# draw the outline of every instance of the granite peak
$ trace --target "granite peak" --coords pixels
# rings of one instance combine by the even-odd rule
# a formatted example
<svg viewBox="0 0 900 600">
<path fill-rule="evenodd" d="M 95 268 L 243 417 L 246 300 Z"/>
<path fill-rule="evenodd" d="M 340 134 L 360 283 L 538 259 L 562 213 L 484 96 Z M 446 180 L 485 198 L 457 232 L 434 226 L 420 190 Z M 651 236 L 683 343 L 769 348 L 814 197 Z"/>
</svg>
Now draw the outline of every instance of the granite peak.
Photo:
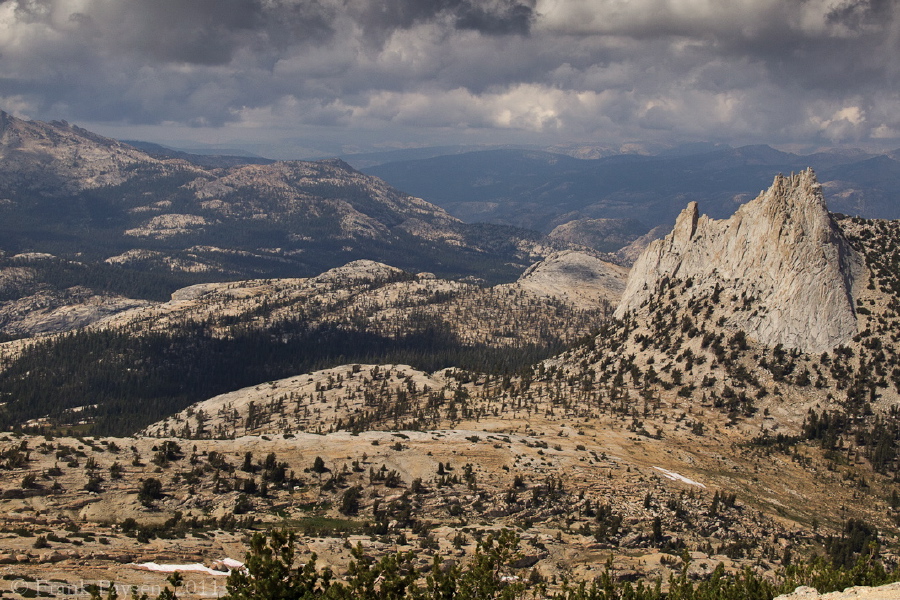
<svg viewBox="0 0 900 600">
<path fill-rule="evenodd" d="M 718 286 L 722 301 L 737 300 L 749 302 L 753 309 L 730 311 L 726 326 L 742 330 L 763 344 L 784 346 L 810 352 L 821 352 L 849 342 L 858 331 L 854 305 L 854 290 L 864 270 L 862 259 L 851 246 L 829 213 L 820 187 L 812 168 L 795 174 L 776 176 L 771 187 L 743 206 L 730 219 L 716 220 L 700 214 L 696 202 L 691 202 L 680 214 L 671 233 L 663 239 L 652 242 L 635 263 L 616 315 L 622 318 L 627 312 L 638 313 L 666 278 L 693 281 L 688 293 L 695 294 Z"/>
</svg>

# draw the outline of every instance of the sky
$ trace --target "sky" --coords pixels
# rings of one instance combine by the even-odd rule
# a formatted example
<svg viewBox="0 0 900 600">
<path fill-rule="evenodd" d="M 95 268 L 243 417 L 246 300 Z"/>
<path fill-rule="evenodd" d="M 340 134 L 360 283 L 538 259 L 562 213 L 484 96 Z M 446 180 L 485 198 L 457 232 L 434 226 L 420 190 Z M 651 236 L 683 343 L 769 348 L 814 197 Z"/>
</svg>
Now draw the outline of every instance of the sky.
<svg viewBox="0 0 900 600">
<path fill-rule="evenodd" d="M 839 146 L 889 150 L 900 145 L 900 1 L 889 0 L 0 0 L 0 108 L 22 118 L 67 121 L 118 139 L 138 139 L 191 147 L 210 145 L 245 148 L 277 159 L 450 144 L 587 145 L 623 148 L 705 141 L 736 145 L 763 143 L 786 149 L 814 149 Z"/>
</svg>

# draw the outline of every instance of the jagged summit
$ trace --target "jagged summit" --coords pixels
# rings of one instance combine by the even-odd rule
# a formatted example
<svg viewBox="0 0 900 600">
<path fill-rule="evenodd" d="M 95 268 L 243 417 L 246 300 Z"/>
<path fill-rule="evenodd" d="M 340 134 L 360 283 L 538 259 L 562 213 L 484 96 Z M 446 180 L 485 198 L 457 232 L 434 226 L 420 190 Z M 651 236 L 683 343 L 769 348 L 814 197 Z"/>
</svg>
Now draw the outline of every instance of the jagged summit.
<svg viewBox="0 0 900 600">
<path fill-rule="evenodd" d="M 68 192 L 120 184 L 133 177 L 135 165 L 150 164 L 157 165 L 159 161 L 153 159 L 143 152 L 119 141 L 96 134 L 63 121 L 44 122 L 22 120 L 0 110 L 0 191 L 9 195 L 25 184 L 31 192 L 53 193 Z"/>
<path fill-rule="evenodd" d="M 697 204 L 692 202 L 680 213 L 673 230 L 666 238 L 651 243 L 635 264 L 617 313 L 621 318 L 627 311 L 639 312 L 665 278 L 692 279 L 689 293 L 696 295 L 718 287 L 720 303 L 740 303 L 742 309 L 727 311 L 726 324 L 742 330 L 764 344 L 778 344 L 811 352 L 820 352 L 848 342 L 858 332 L 853 300 L 854 281 L 862 271 L 862 262 L 829 214 L 814 172 L 808 169 L 789 176 L 778 175 L 770 188 L 742 207 L 728 220 L 714 220 L 700 215 Z"/>
</svg>

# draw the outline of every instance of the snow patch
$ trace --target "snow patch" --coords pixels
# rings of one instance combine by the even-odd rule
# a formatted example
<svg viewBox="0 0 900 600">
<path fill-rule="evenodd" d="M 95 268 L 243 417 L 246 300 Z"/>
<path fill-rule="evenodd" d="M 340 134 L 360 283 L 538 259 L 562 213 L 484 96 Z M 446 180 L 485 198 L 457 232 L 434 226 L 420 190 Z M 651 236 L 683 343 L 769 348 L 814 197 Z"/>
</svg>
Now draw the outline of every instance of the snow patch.
<svg viewBox="0 0 900 600">
<path fill-rule="evenodd" d="M 695 481 L 685 477 L 679 474 L 657 466 L 652 467 L 659 471 L 667 478 L 671 480 L 678 481 L 685 483 L 685 484 L 698 486 L 705 489 L 707 487 L 703 484 Z"/>
<path fill-rule="evenodd" d="M 181 572 L 197 572 L 204 573 L 215 576 L 226 576 L 230 574 L 231 570 L 243 568 L 245 563 L 229 558 L 225 558 L 213 563 L 213 567 L 208 567 L 202 563 L 182 564 L 159 564 L 154 562 L 136 563 L 131 563 L 135 568 L 149 571 L 166 573 Z"/>
<path fill-rule="evenodd" d="M 220 562 L 225 566 L 232 570 L 242 568 L 244 567 L 244 563 L 234 559 L 228 558 L 223 558 Z"/>
</svg>

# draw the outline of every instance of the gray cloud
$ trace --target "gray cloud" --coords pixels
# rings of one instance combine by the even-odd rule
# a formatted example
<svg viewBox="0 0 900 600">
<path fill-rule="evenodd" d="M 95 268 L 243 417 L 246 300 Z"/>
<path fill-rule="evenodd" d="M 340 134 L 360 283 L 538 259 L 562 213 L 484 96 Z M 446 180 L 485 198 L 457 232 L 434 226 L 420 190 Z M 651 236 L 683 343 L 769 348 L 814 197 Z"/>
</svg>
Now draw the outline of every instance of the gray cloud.
<svg viewBox="0 0 900 600">
<path fill-rule="evenodd" d="M 868 142 L 900 145 L 900 75 L 895 58 L 900 52 L 900 10 L 892 0 L 739 0 L 719 3 L 697 0 L 333 0 L 78 0 L 10 0 L 0 4 L 0 107 L 34 118 L 63 118 L 80 123 L 215 127 L 225 135 L 262 138 L 277 134 L 299 138 L 310 132 L 330 131 L 336 140 L 383 138 L 385 143 L 526 140 L 675 141 L 700 138 L 720 141 L 819 144 Z"/>
<path fill-rule="evenodd" d="M 524 34 L 528 33 L 535 17 L 532 6 L 507 0 L 494 7 L 487 7 L 480 3 L 465 3 L 457 14 L 456 26 L 460 28 L 477 30 L 489 34 Z"/>
<path fill-rule="evenodd" d="M 479 31 L 489 35 L 528 34 L 534 17 L 533 0 L 520 1 L 516 0 L 383 0 L 379 3 L 365 0 L 350 0 L 342 6 L 345 12 L 355 17 L 365 31 L 377 34 L 380 39 L 397 29 L 408 29 L 420 24 L 443 19 L 459 29 Z"/>
<path fill-rule="evenodd" d="M 856 31 L 860 31 L 869 26 L 873 25 L 886 18 L 890 18 L 893 4 L 891 0 L 848 0 L 840 4 L 836 5 L 827 13 L 826 18 L 830 24 L 840 24 Z"/>
</svg>

